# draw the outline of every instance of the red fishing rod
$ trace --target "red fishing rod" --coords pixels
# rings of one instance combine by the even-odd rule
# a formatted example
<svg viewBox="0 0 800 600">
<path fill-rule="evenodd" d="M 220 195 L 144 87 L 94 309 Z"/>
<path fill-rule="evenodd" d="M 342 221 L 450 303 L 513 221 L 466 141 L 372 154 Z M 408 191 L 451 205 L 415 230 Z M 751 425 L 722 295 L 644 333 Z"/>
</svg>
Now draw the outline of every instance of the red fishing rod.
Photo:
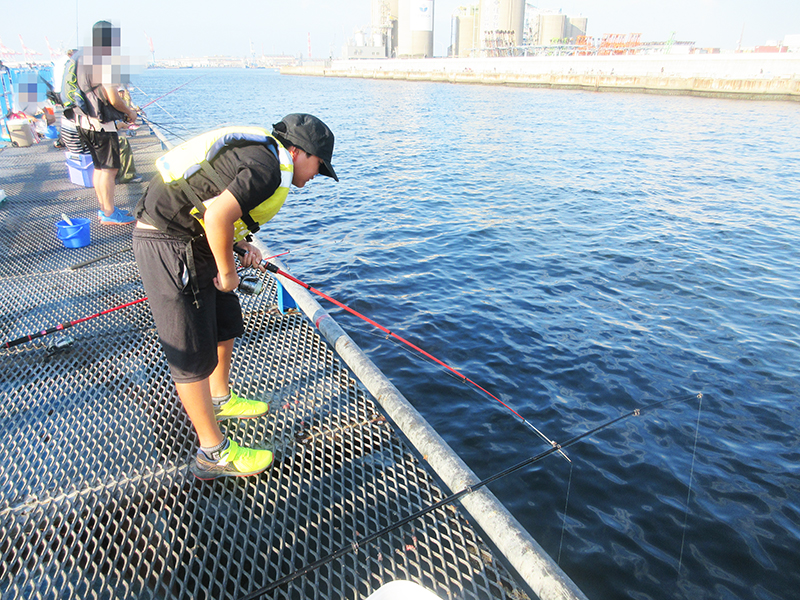
<svg viewBox="0 0 800 600">
<path fill-rule="evenodd" d="M 148 106 L 155 103 L 159 100 L 189 84 L 204 76 L 202 74 L 194 79 L 186 82 L 183 84 L 149 102 L 140 107 L 140 110 L 142 110 Z"/>
<path fill-rule="evenodd" d="M 473 386 L 499 403 L 517 417 L 550 445 L 554 446 L 555 442 L 551 440 L 532 424 L 515 410 L 496 396 L 481 386 L 441 360 L 366 316 L 307 284 L 298 279 L 264 259 L 261 263 L 264 268 L 272 273 L 280 275 L 363 320 L 427 358 L 446 369 L 463 381 Z M 234 246 L 236 254 L 244 255 L 244 251 Z M 559 450 L 563 457 L 571 462 L 564 452 Z"/>
<path fill-rule="evenodd" d="M 95 318 L 136 304 L 147 300 L 146 297 L 123 304 L 100 312 L 92 315 L 71 321 L 68 321 L 47 329 L 18 338 L 4 343 L 2 347 L 9 348 L 44 336 L 55 332 L 62 331 L 78 324 Z"/>
<path fill-rule="evenodd" d="M 95 314 L 59 324 L 55 326 L 8 341 L 2 344 L 1 348 L 10 348 L 42 337 L 49 334 L 65 330 L 78 324 L 145 301 L 149 298 L 144 297 L 139 299 L 117 306 L 102 311 Z M 288 251 L 263 259 L 267 260 L 287 254 L 292 251 Z M 73 268 L 79 267 L 93 261 L 88 261 L 72 267 Z"/>
</svg>

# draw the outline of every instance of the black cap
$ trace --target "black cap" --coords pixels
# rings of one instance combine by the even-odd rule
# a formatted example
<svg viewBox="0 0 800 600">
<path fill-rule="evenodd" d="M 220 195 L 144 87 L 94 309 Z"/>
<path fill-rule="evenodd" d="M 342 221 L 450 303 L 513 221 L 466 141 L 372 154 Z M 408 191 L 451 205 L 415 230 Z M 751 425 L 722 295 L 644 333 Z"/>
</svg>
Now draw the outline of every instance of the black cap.
<svg viewBox="0 0 800 600">
<path fill-rule="evenodd" d="M 310 114 L 295 113 L 286 116 L 279 122 L 273 125 L 273 135 L 319 158 L 321 162 L 319 174 L 333 178 L 337 183 L 339 180 L 331 164 L 334 145 L 334 134 L 321 120 Z"/>
</svg>

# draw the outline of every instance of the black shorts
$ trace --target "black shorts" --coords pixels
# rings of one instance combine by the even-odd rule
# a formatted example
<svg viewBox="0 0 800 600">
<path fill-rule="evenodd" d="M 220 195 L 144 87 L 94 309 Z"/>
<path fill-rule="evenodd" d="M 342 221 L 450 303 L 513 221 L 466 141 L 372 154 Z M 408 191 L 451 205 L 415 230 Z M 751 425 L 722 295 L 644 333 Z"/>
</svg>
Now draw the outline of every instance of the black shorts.
<svg viewBox="0 0 800 600">
<path fill-rule="evenodd" d="M 234 292 L 220 292 L 212 283 L 218 269 L 205 239 L 193 245 L 197 277 L 197 298 L 201 306 L 196 305 L 187 262 L 186 243 L 162 232 L 135 228 L 133 235 L 133 249 L 163 349 L 170 367 L 173 380 L 178 383 L 191 383 L 208 378 L 217 366 L 217 344 L 240 336 L 244 333 L 243 319 L 238 298 Z"/>
<path fill-rule="evenodd" d="M 99 170 L 108 169 L 119 169 L 121 164 L 120 159 L 120 151 L 117 131 L 113 132 L 89 130 L 77 127 L 78 133 L 81 139 L 88 147 L 92 157 L 94 168 Z"/>
</svg>

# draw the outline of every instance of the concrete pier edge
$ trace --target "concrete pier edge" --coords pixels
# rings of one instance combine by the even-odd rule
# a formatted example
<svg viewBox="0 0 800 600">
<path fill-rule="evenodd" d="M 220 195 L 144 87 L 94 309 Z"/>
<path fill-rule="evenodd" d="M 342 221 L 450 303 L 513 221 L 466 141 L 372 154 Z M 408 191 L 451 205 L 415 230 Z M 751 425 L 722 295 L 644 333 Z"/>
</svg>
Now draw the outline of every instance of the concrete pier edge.
<svg viewBox="0 0 800 600">
<path fill-rule="evenodd" d="M 800 53 L 777 54 L 641 55 L 617 56 L 559 56 L 467 58 L 335 60 L 323 65 L 282 67 L 281 74 L 389 80 L 417 81 L 592 91 L 605 91 L 755 100 L 800 101 Z"/>
</svg>

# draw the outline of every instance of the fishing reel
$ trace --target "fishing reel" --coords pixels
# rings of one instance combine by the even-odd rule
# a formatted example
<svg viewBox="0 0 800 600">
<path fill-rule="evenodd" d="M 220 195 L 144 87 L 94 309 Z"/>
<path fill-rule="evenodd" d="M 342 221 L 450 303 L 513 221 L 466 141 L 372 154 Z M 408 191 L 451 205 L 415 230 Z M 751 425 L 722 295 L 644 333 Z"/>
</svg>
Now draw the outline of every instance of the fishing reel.
<svg viewBox="0 0 800 600">
<path fill-rule="evenodd" d="M 75 342 L 75 338 L 69 335 L 64 335 L 57 338 L 47 345 L 45 351 L 48 356 L 50 356 L 63 351 L 71 347 Z"/>
<path fill-rule="evenodd" d="M 262 293 L 264 289 L 264 282 L 261 277 L 254 275 L 246 275 L 241 278 L 237 290 L 246 295 L 256 296 Z"/>
</svg>

